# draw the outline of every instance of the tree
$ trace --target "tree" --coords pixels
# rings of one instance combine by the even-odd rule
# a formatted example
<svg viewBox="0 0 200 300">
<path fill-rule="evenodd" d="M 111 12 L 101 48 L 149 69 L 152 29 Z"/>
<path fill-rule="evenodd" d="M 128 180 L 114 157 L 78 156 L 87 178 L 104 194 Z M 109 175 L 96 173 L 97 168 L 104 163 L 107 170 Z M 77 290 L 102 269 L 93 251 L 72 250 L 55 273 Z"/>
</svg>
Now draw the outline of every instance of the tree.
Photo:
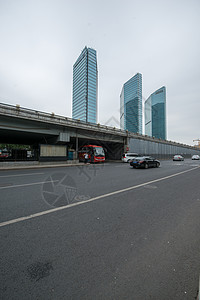
<svg viewBox="0 0 200 300">
<path fill-rule="evenodd" d="M 26 145 L 12 144 L 0 144 L 0 148 L 1 150 L 8 149 L 6 150 L 18 149 L 31 150 L 31 146 L 30 145 Z"/>
</svg>

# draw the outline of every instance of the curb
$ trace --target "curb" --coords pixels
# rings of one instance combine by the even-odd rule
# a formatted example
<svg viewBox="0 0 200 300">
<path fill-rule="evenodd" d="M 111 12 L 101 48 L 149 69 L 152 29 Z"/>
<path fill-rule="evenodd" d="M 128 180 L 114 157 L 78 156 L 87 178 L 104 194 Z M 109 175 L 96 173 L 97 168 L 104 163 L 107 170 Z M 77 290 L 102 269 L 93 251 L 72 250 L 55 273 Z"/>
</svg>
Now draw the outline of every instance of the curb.
<svg viewBox="0 0 200 300">
<path fill-rule="evenodd" d="M 25 165 L 19 164 L 21 165 L 15 165 L 13 162 L 13 165 L 0 166 L 0 171 L 12 170 L 29 169 L 49 168 L 62 167 L 66 167 L 81 166 L 88 165 L 82 162 L 69 163 L 65 163 L 65 162 L 59 164 L 59 163 L 52 162 L 52 164 L 47 164 L 43 163 L 39 164 L 31 164 Z M 121 163 L 121 160 L 108 160 L 103 163 Z M 90 164 L 91 163 L 87 164 L 90 165 Z"/>
<path fill-rule="evenodd" d="M 78 164 L 60 164 L 44 165 L 35 165 L 21 166 L 23 165 L 17 166 L 12 166 L 4 167 L 0 167 L 0 171 L 16 170 L 25 169 L 33 169 L 48 168 L 65 167 L 81 166 L 85 165 L 84 163 L 80 163 Z"/>
</svg>

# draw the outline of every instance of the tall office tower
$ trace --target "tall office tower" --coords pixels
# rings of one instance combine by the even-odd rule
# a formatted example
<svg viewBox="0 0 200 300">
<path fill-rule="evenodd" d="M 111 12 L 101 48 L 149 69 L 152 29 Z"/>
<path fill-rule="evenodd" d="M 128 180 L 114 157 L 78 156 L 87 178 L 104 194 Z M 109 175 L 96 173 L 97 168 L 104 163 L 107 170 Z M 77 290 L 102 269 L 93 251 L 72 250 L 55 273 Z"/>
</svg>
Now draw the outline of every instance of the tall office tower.
<svg viewBox="0 0 200 300">
<path fill-rule="evenodd" d="M 120 125 L 121 129 L 127 130 L 133 132 L 142 134 L 142 74 L 138 73 L 137 74 L 127 81 L 123 86 L 122 91 L 120 97 Z"/>
<path fill-rule="evenodd" d="M 150 96 L 145 102 L 145 134 L 149 136 L 151 136 L 165 140 L 167 138 L 166 135 L 166 89 L 165 87 L 161 87 L 161 88 L 157 90 L 152 94 Z"/>
<path fill-rule="evenodd" d="M 89 48 L 85 47 L 78 58 L 73 66 L 73 93 L 72 114 L 72 118 L 77 119 L 87 122 L 96 123 L 97 121 L 97 103 L 98 81 L 98 75 L 96 54 L 96 50 Z"/>
</svg>

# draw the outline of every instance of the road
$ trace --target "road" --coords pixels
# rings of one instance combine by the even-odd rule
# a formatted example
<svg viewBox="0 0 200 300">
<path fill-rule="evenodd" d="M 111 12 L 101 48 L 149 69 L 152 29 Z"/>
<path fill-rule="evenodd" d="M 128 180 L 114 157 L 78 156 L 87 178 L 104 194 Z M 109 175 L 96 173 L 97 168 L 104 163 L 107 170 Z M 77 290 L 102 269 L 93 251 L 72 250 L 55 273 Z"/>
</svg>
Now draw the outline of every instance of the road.
<svg viewBox="0 0 200 300">
<path fill-rule="evenodd" d="M 100 165 L 90 165 L 75 167 L 68 167 L 37 169 L 0 171 L 0 262 L 1 266 L 0 285 L 0 299 L 87 299 L 145 300 L 152 299 L 156 300 L 195 299 L 197 295 L 200 269 L 200 161 L 193 161 L 187 158 L 184 162 L 162 161 L 160 168 L 150 169 L 131 169 L 128 164 L 118 163 L 108 163 Z"/>
</svg>

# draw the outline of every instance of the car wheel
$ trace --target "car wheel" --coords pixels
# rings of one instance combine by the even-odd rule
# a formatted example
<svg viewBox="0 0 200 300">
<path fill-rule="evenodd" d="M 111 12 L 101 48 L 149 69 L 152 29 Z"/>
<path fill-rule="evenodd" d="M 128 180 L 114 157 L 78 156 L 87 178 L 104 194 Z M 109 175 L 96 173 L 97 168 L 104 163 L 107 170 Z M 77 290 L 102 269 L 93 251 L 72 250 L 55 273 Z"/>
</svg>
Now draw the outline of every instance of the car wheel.
<svg viewBox="0 0 200 300">
<path fill-rule="evenodd" d="M 160 165 L 159 163 L 156 163 L 156 164 L 157 169 Z"/>
<path fill-rule="evenodd" d="M 149 169 L 147 168 L 149 167 L 147 163 L 146 163 L 144 167 L 145 169 Z"/>
</svg>

